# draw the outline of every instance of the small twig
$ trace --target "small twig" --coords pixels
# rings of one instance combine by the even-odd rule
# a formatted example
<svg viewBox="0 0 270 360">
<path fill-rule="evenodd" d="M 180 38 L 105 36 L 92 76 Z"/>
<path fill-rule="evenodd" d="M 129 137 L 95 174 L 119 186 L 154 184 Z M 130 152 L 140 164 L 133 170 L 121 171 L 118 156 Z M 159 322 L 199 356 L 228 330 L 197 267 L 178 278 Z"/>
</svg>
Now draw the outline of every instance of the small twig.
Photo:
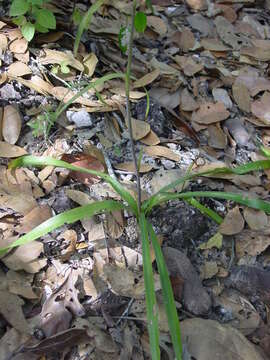
<svg viewBox="0 0 270 360">
<path fill-rule="evenodd" d="M 140 175 L 138 170 L 137 157 L 136 159 L 135 146 L 133 136 L 131 117 L 130 98 L 130 87 L 131 69 L 132 59 L 133 47 L 134 27 L 134 23 L 136 8 L 137 3 L 136 0 L 133 0 L 132 14 L 131 23 L 131 27 L 128 48 L 128 60 L 126 72 L 126 108 L 128 127 L 132 153 L 135 170 L 136 177 L 137 181 L 138 206 L 140 212 L 141 202 L 141 196 Z"/>
<path fill-rule="evenodd" d="M 132 305 L 135 300 L 136 299 L 132 298 L 131 299 L 129 302 L 127 307 L 124 311 L 121 316 L 118 320 L 116 324 L 117 327 L 120 323 L 128 314 Z"/>
</svg>

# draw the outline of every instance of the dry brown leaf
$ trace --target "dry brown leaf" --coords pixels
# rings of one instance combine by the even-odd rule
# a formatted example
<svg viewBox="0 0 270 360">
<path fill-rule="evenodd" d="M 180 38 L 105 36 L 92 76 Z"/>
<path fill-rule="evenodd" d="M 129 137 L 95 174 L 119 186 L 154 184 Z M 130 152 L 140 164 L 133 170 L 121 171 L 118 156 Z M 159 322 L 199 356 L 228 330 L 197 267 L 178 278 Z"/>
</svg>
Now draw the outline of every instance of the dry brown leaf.
<svg viewBox="0 0 270 360">
<path fill-rule="evenodd" d="M 10 41 L 12 41 L 16 39 L 21 39 L 23 36 L 20 29 L 16 27 L 17 28 L 9 29 L 6 31 L 6 34 Z"/>
<path fill-rule="evenodd" d="M 245 230 L 236 236 L 235 240 L 235 248 L 237 257 L 239 260 L 245 256 L 245 255 L 254 256 L 260 255 L 261 253 L 267 249 L 270 245 L 270 237 L 269 228 L 268 228 L 264 231 L 257 231 Z"/>
<path fill-rule="evenodd" d="M 32 89 L 43 95 L 53 94 L 53 91 L 54 87 L 49 83 L 43 80 L 43 79 L 36 75 L 33 75 L 30 80 L 26 80 L 21 77 L 19 77 L 9 76 L 11 80 L 15 80 L 31 89 Z"/>
<path fill-rule="evenodd" d="M 245 220 L 249 226 L 251 230 L 262 230 L 262 229 L 267 227 L 268 225 L 268 218 L 266 214 L 263 211 L 249 208 L 245 208 L 243 214 Z"/>
<path fill-rule="evenodd" d="M 133 100 L 140 99 L 146 96 L 146 93 L 144 92 L 132 90 L 130 92 L 130 99 L 135 99 Z M 124 87 L 124 86 L 122 87 L 110 88 L 110 92 L 117 94 L 123 97 L 126 97 L 126 91 Z"/>
<path fill-rule="evenodd" d="M 230 115 L 229 111 L 226 110 L 224 103 L 220 102 L 215 103 L 206 102 L 200 106 L 199 110 L 195 112 L 193 112 L 192 117 L 192 121 L 196 121 L 195 122 L 200 124 L 207 125 L 221 121 L 227 119 Z"/>
<path fill-rule="evenodd" d="M 195 38 L 191 30 L 189 29 L 184 29 L 182 32 L 178 31 L 173 34 L 172 37 L 172 42 L 176 44 L 179 48 L 181 50 L 184 52 L 187 52 L 193 48 L 195 44 Z"/>
<path fill-rule="evenodd" d="M 19 137 L 21 130 L 22 125 L 21 116 L 18 110 L 15 106 L 11 105 L 8 105 L 4 107 L 3 117 L 2 130 L 2 134 L 5 141 L 10 144 L 13 145 L 16 143 Z"/>
<path fill-rule="evenodd" d="M 167 88 L 159 87 L 155 88 L 153 86 L 149 92 L 150 97 L 151 97 L 162 106 L 167 107 L 165 108 L 173 109 L 179 106 L 180 100 L 180 90 L 178 90 L 172 93 L 169 92 Z"/>
<path fill-rule="evenodd" d="M 200 42 L 204 49 L 211 51 L 229 51 L 230 49 L 230 48 L 224 45 L 220 40 L 211 38 L 203 38 Z"/>
<path fill-rule="evenodd" d="M 15 271 L 22 270 L 32 274 L 39 272 L 42 268 L 46 266 L 48 260 L 44 259 L 38 259 L 40 255 L 43 251 L 43 244 L 34 240 L 33 242 L 26 244 L 20 246 L 16 248 L 14 252 L 1 259 L 8 268 Z"/>
<path fill-rule="evenodd" d="M 82 206 L 85 205 L 89 204 L 95 201 L 89 196 L 89 195 L 84 192 L 77 190 L 69 189 L 66 191 L 66 195 L 73 201 L 78 204 Z"/>
<path fill-rule="evenodd" d="M 4 22 L 2 21 L 0 21 L 0 22 L 0 29 L 4 28 L 4 27 L 8 25 Z"/>
<path fill-rule="evenodd" d="M 119 170 L 125 171 L 133 173 L 135 173 L 135 167 L 133 162 L 125 162 L 123 163 L 115 164 L 114 167 Z M 140 170 L 139 168 L 140 173 L 146 173 L 152 170 L 153 167 L 151 165 L 147 164 L 140 164 Z"/>
<path fill-rule="evenodd" d="M 7 81 L 8 77 L 6 72 L 2 72 L 0 75 L 0 85 L 1 85 Z"/>
<path fill-rule="evenodd" d="M 25 63 L 18 61 L 17 62 L 13 62 L 8 68 L 7 73 L 8 76 L 21 76 L 28 75 L 32 73 L 32 71 Z"/>
<path fill-rule="evenodd" d="M 26 52 L 22 54 L 16 53 L 14 53 L 14 58 L 19 61 L 23 63 L 28 64 L 30 59 L 30 54 L 29 50 L 27 51 Z"/>
<path fill-rule="evenodd" d="M 263 358 L 257 351 L 252 343 L 248 341 L 242 333 L 235 329 L 229 326 L 221 325 L 218 321 L 201 319 L 202 318 L 194 318 L 192 319 L 188 319 L 181 322 L 182 336 L 183 341 L 187 346 L 187 351 L 193 359 L 206 360 L 212 359 L 219 360 L 229 359 L 232 360 L 263 360 Z"/>
<path fill-rule="evenodd" d="M 137 141 L 145 137 L 150 131 L 150 126 L 147 122 L 139 120 L 132 118 L 132 125 L 133 135 L 133 139 Z"/>
<path fill-rule="evenodd" d="M 165 22 L 160 17 L 156 16 L 147 16 L 147 26 L 148 26 L 157 33 L 162 36 L 164 36 L 167 32 L 167 26 Z"/>
<path fill-rule="evenodd" d="M 225 149 L 227 146 L 227 137 L 225 133 L 224 133 L 219 125 L 220 124 L 216 124 L 208 126 L 208 145 L 216 149 Z"/>
<path fill-rule="evenodd" d="M 251 110 L 253 115 L 254 115 L 265 124 L 269 126 L 270 124 L 270 94 L 269 92 L 265 92 L 261 99 L 254 101 L 251 105 Z"/>
<path fill-rule="evenodd" d="M 270 40 L 261 40 L 255 39 L 257 40 L 252 40 L 253 46 L 247 47 L 242 47 L 240 52 L 242 55 L 246 55 L 260 61 L 269 61 L 270 59 Z"/>
<path fill-rule="evenodd" d="M 0 54 L 1 54 L 6 51 L 8 44 L 8 42 L 7 38 L 4 34 L 0 34 Z"/>
<path fill-rule="evenodd" d="M 22 309 L 22 305 L 24 305 L 24 301 L 21 298 L 14 294 L 12 294 L 6 291 L 0 291 L 0 312 L 9 324 L 10 324 L 17 330 L 24 334 L 28 334 L 30 333 L 30 329 L 28 324 L 26 320 L 25 319 Z"/>
<path fill-rule="evenodd" d="M 199 106 L 187 88 L 184 88 L 181 93 L 180 98 L 180 104 L 181 110 L 186 111 L 192 111 L 197 110 Z"/>
<path fill-rule="evenodd" d="M 55 50 L 49 49 L 44 49 L 44 53 L 41 53 L 38 58 L 40 63 L 43 65 L 53 64 L 57 64 L 62 65 L 63 63 L 68 66 L 70 66 L 82 72 L 84 71 L 84 67 L 81 63 L 81 62 L 74 58 L 73 54 L 71 52 L 67 52 L 67 53 Z"/>
<path fill-rule="evenodd" d="M 187 5 L 192 9 L 195 10 L 203 10 L 207 9 L 207 2 L 204 0 L 186 0 Z"/>
<path fill-rule="evenodd" d="M 96 66 L 98 62 L 98 59 L 94 53 L 92 53 L 83 58 L 83 64 L 86 68 L 87 69 L 86 74 L 90 77 L 94 74 Z"/>
<path fill-rule="evenodd" d="M 151 72 L 145 75 L 141 78 L 137 80 L 133 83 L 133 89 L 141 87 L 143 87 L 150 84 L 155 80 L 157 79 L 160 74 L 160 70 L 158 69 L 156 69 Z"/>
<path fill-rule="evenodd" d="M 240 233 L 244 228 L 245 223 L 237 205 L 236 207 L 228 211 L 227 215 L 222 223 L 219 228 L 219 232 L 224 235 L 232 235 Z"/>
<path fill-rule="evenodd" d="M 158 145 L 160 142 L 160 140 L 156 134 L 151 130 L 150 130 L 149 134 L 147 134 L 144 138 L 140 139 L 141 142 L 146 145 Z"/>
<path fill-rule="evenodd" d="M 118 210 L 120 211 L 114 211 L 111 213 L 107 213 L 106 215 L 105 228 L 106 233 L 111 235 L 110 236 L 114 239 L 117 239 L 121 237 L 123 233 L 124 227 L 124 220 L 123 216 L 122 211 Z"/>
<path fill-rule="evenodd" d="M 18 146 L 14 145 L 1 141 L 0 142 L 0 157 L 9 158 L 13 158 L 28 154 L 27 153 L 26 150 Z"/>
<path fill-rule="evenodd" d="M 23 272 L 16 272 L 10 269 L 7 273 L 7 284 L 9 292 L 15 294 L 15 295 L 19 295 L 27 299 L 38 299 L 38 297 L 33 290 L 31 285 L 33 282 L 33 274 L 27 274 Z"/>
<path fill-rule="evenodd" d="M 223 15 L 225 19 L 227 19 L 230 23 L 234 23 L 237 19 L 237 14 L 235 10 L 234 10 L 232 6 L 225 5 L 221 4 L 214 4 L 214 9 L 220 9 L 222 11 L 222 15 Z"/>
<path fill-rule="evenodd" d="M 181 158 L 180 155 L 175 153 L 175 152 L 168 148 L 164 146 L 162 146 L 156 145 L 158 146 L 153 146 L 145 147 L 144 149 L 144 153 L 147 155 L 154 157 L 164 157 L 173 161 L 177 161 L 176 162 L 180 161 Z"/>
<path fill-rule="evenodd" d="M 243 83 L 239 82 L 240 83 L 234 83 L 232 90 L 234 99 L 240 109 L 241 110 L 245 112 L 250 112 L 251 106 L 251 101 L 250 94 L 248 89 Z"/>
<path fill-rule="evenodd" d="M 63 160 L 67 162 L 72 164 L 72 165 L 94 170 L 104 172 L 105 168 L 104 164 L 99 160 L 95 157 L 84 153 L 79 153 L 75 155 L 69 154 L 65 154 L 60 158 Z M 86 184 L 91 184 L 96 183 L 100 181 L 100 179 L 93 175 L 76 171 L 71 171 L 70 173 L 70 177 L 75 180 L 81 183 Z"/>
<path fill-rule="evenodd" d="M 28 47 L 28 43 L 26 39 L 25 38 L 21 38 L 13 41 L 9 46 L 10 51 L 14 53 L 23 54 L 25 53 Z"/>
<path fill-rule="evenodd" d="M 76 231 L 72 229 L 68 229 L 58 236 L 57 240 L 59 240 L 63 239 L 67 242 L 68 246 L 62 251 L 61 257 L 62 261 L 66 261 L 70 259 L 70 258 L 76 251 L 76 246 L 78 237 Z"/>
<path fill-rule="evenodd" d="M 223 308 L 226 312 L 228 311 L 231 315 L 231 319 L 226 323 L 242 332 L 244 335 L 248 335 L 254 332 L 254 331 L 259 325 L 261 320 L 260 316 L 257 312 L 253 305 L 249 302 L 247 298 L 242 295 L 241 293 L 231 289 L 227 289 L 220 294 L 222 295 L 215 298 L 215 303 Z"/>
<path fill-rule="evenodd" d="M 214 22 L 216 26 L 217 32 L 221 40 L 228 45 L 229 45 L 235 50 L 240 50 L 243 46 L 247 46 L 251 43 L 250 42 L 248 38 L 238 33 L 234 26 L 226 19 L 222 16 L 217 16 L 214 21 Z"/>
<path fill-rule="evenodd" d="M 204 68 L 203 64 L 198 63 L 194 61 L 192 57 L 188 56 L 181 56 L 177 55 L 173 57 L 174 61 L 181 67 L 183 71 L 186 76 L 193 76 Z"/>
<path fill-rule="evenodd" d="M 52 212 L 50 207 L 47 205 L 42 205 L 36 207 L 26 214 L 21 220 L 20 225 L 16 230 L 17 232 L 21 234 L 26 233 L 30 231 L 43 222 L 47 220 L 52 216 Z"/>
</svg>

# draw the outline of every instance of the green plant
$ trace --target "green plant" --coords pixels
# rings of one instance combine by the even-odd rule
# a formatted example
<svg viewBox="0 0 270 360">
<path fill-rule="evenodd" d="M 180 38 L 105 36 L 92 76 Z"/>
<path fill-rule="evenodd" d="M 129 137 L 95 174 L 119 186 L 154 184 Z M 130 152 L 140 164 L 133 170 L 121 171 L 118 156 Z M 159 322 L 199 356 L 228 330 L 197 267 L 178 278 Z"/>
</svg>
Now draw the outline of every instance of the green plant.
<svg viewBox="0 0 270 360">
<path fill-rule="evenodd" d="M 176 186 L 200 176 L 223 174 L 231 174 L 244 175 L 253 171 L 268 169 L 270 168 L 270 160 L 264 160 L 253 162 L 233 168 L 229 168 L 225 167 L 203 172 L 190 173 L 163 188 L 158 192 L 142 203 L 140 209 L 137 202 L 121 184 L 107 174 L 75 166 L 60 160 L 49 158 L 36 157 L 27 155 L 14 160 L 10 164 L 11 169 L 23 166 L 34 166 L 38 167 L 49 166 L 61 167 L 71 170 L 83 172 L 98 176 L 110 184 L 121 197 L 123 202 L 111 200 L 107 200 L 79 207 L 58 215 L 46 221 L 8 246 L 0 249 L 0 255 L 3 255 L 12 248 L 28 243 L 67 223 L 71 223 L 94 215 L 106 211 L 112 211 L 121 209 L 125 209 L 132 212 L 137 219 L 139 224 L 142 240 L 143 262 L 147 309 L 147 316 L 152 358 L 159 359 L 159 334 L 157 318 L 158 318 L 154 288 L 154 284 L 152 266 L 149 249 L 149 240 L 151 240 L 154 250 L 162 288 L 164 301 L 172 340 L 175 352 L 176 359 L 181 359 L 182 350 L 178 317 L 174 302 L 173 294 L 166 266 L 159 243 L 152 226 L 149 220 L 149 216 L 153 208 L 168 200 L 175 199 L 183 199 L 191 202 L 191 205 L 199 208 L 199 210 L 215 219 L 217 223 L 221 222 L 222 218 L 212 210 L 207 208 L 196 200 L 195 202 L 191 200 L 198 197 L 203 197 L 216 198 L 228 200 L 256 209 L 262 210 L 270 215 L 270 202 L 264 201 L 259 199 L 249 198 L 245 195 L 222 192 L 190 192 L 170 193 L 168 191 Z"/>
<path fill-rule="evenodd" d="M 53 12 L 46 8 L 45 5 L 48 1 L 46 0 L 13 0 L 11 4 L 10 11 L 10 16 L 15 18 L 12 21 L 20 27 L 23 35 L 27 41 L 31 41 L 33 38 L 36 31 L 43 33 L 47 32 L 51 29 L 56 29 L 56 20 Z"/>
</svg>

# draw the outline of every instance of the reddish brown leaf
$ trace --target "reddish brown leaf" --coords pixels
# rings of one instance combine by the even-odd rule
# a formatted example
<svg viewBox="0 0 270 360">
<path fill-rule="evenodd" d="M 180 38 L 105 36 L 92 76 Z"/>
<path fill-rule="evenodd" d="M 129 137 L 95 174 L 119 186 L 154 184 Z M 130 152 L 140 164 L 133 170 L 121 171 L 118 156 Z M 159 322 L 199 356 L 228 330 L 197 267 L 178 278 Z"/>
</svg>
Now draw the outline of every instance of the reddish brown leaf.
<svg viewBox="0 0 270 360">
<path fill-rule="evenodd" d="M 62 160 L 67 162 L 75 166 L 84 167 L 82 168 L 90 169 L 103 172 L 105 170 L 105 166 L 96 158 L 90 155 L 82 153 L 78 153 L 80 154 L 65 154 L 62 156 Z M 100 180 L 99 178 L 93 175 L 76 171 L 71 171 L 70 173 L 70 177 L 74 180 L 75 180 L 81 183 L 91 185 L 91 184 L 99 182 Z"/>
</svg>

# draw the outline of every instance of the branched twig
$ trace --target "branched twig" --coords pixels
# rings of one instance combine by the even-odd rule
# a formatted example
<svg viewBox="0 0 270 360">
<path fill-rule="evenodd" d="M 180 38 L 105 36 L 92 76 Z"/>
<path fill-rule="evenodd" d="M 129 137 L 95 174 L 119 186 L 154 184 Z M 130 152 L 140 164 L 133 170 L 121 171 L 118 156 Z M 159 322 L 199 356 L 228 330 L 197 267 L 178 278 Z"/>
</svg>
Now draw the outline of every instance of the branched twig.
<svg viewBox="0 0 270 360">
<path fill-rule="evenodd" d="M 131 23 L 131 27 L 129 40 L 128 47 L 128 59 L 126 73 L 126 108 L 128 127 L 130 140 L 133 159 L 135 170 L 137 182 L 138 205 L 139 210 L 140 210 L 141 204 L 141 193 L 140 178 L 137 161 L 135 150 L 135 146 L 133 136 L 131 117 L 130 100 L 130 86 L 131 68 L 133 48 L 134 26 L 134 21 L 136 9 L 136 0 L 133 0 L 132 14 Z"/>
</svg>

